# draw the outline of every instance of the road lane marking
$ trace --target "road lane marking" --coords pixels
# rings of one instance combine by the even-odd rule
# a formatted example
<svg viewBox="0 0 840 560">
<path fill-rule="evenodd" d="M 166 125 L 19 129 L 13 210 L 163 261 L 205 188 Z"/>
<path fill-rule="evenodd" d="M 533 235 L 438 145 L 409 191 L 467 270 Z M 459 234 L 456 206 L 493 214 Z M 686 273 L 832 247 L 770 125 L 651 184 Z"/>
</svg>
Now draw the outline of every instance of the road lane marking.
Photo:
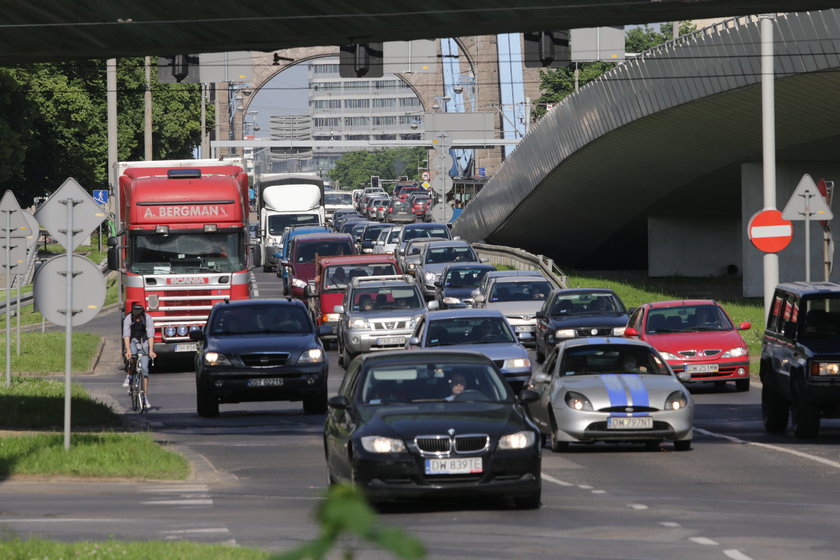
<svg viewBox="0 0 840 560">
<path fill-rule="evenodd" d="M 141 501 L 141 505 L 213 505 L 213 499 L 182 499 L 180 500 L 155 500 Z"/>
<path fill-rule="evenodd" d="M 219 528 L 205 528 L 191 529 L 171 530 L 159 531 L 160 534 L 175 536 L 175 535 L 194 534 L 222 533 L 230 533 L 229 529 L 225 527 L 221 527 Z"/>
<path fill-rule="evenodd" d="M 22 518 L 6 518 L 0 517 L 0 523 L 115 523 L 136 522 L 132 519 L 100 518 Z"/>
<path fill-rule="evenodd" d="M 142 493 L 165 493 L 170 492 L 175 493 L 208 492 L 208 485 L 184 485 L 182 486 L 170 486 L 146 488 L 139 491 Z"/>
<path fill-rule="evenodd" d="M 586 490 L 590 490 L 593 489 L 593 486 L 589 485 L 578 485 L 578 488 Z"/>
<path fill-rule="evenodd" d="M 689 541 L 690 540 L 698 544 L 709 546 L 717 546 L 718 544 L 717 542 L 711 539 L 704 537 L 690 537 Z"/>
<path fill-rule="evenodd" d="M 723 551 L 725 555 L 733 560 L 754 560 L 750 557 L 736 549 L 728 549 Z"/>
<path fill-rule="evenodd" d="M 259 297 L 259 291 L 257 281 L 254 273 L 251 270 L 250 275 L 250 280 L 252 287 L 252 292 L 254 297 L 257 298 Z"/>
<path fill-rule="evenodd" d="M 660 522 L 660 526 L 661 525 L 667 528 L 678 528 L 682 526 L 679 523 L 675 522 Z"/>
<path fill-rule="evenodd" d="M 736 437 L 718 433 L 695 427 L 695 431 L 709 436 L 727 440 L 736 443 L 749 445 L 789 454 L 808 460 L 810 460 L 836 469 L 840 469 L 840 462 L 833 461 L 828 459 L 796 450 L 775 445 L 756 442 L 741 439 Z"/>
<path fill-rule="evenodd" d="M 595 494 L 605 494 L 608 493 L 604 490 L 592 490 L 592 493 Z"/>
<path fill-rule="evenodd" d="M 541 478 L 547 481 L 560 486 L 569 487 L 574 486 L 573 484 L 566 482 L 562 481 L 547 474 L 541 472 Z"/>
<path fill-rule="evenodd" d="M 626 505 L 632 509 L 641 511 L 642 510 L 647 510 L 649 506 L 642 504 L 628 504 Z"/>
</svg>

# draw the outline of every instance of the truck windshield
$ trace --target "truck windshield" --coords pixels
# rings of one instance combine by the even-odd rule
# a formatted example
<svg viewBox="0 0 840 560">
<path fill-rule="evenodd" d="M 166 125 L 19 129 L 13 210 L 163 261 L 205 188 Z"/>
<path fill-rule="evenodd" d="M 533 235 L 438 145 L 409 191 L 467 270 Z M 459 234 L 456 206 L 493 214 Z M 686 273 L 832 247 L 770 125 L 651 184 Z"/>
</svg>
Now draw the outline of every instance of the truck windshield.
<svg viewBox="0 0 840 560">
<path fill-rule="evenodd" d="M 268 216 L 268 230 L 271 235 L 282 235 L 285 229 L 292 226 L 309 225 L 320 225 L 320 217 L 316 214 L 277 214 Z"/>
<path fill-rule="evenodd" d="M 325 205 L 351 205 L 353 201 L 352 200 L 352 193 L 325 193 Z"/>
<path fill-rule="evenodd" d="M 171 233 L 167 235 L 151 234 L 136 234 L 131 236 L 129 243 L 129 271 L 139 274 L 164 274 L 210 272 L 229 273 L 241 271 L 245 268 L 245 257 L 243 249 L 242 232 L 190 232 L 188 233 Z"/>
</svg>

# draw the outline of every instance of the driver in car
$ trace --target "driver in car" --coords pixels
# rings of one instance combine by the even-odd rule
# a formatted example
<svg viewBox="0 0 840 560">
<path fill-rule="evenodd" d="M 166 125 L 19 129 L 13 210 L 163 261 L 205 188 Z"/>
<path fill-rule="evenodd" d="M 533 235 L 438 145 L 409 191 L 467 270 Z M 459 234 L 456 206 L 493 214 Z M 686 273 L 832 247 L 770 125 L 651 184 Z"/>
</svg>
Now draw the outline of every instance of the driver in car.
<svg viewBox="0 0 840 560">
<path fill-rule="evenodd" d="M 451 376 L 449 380 L 451 394 L 443 399 L 449 402 L 453 400 L 465 390 L 466 386 L 466 382 L 465 378 L 462 374 L 456 373 Z"/>
</svg>

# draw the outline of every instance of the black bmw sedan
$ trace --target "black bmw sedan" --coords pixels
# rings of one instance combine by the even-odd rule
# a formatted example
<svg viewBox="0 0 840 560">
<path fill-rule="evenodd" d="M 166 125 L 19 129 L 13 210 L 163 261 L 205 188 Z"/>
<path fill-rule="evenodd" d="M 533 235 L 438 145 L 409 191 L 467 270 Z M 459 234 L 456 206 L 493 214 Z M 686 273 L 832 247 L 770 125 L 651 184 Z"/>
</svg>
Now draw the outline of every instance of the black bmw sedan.
<svg viewBox="0 0 840 560">
<path fill-rule="evenodd" d="M 305 412 L 314 414 L 326 412 L 328 363 L 316 326 L 303 303 L 290 299 L 251 299 L 219 302 L 212 309 L 204 329 L 192 331 L 189 337 L 199 343 L 195 358 L 197 412 L 202 416 L 212 417 L 219 415 L 219 404 L 258 401 L 302 401 Z"/>
<path fill-rule="evenodd" d="M 329 481 L 349 480 L 358 484 L 372 501 L 436 496 L 487 495 L 512 497 L 517 508 L 539 508 L 541 493 L 541 449 L 538 429 L 529 419 L 524 405 L 537 395 L 527 390 L 515 396 L 491 360 L 476 352 L 422 351 L 377 353 L 360 356 L 350 363 L 337 396 L 331 398 L 323 435 Z"/>
</svg>

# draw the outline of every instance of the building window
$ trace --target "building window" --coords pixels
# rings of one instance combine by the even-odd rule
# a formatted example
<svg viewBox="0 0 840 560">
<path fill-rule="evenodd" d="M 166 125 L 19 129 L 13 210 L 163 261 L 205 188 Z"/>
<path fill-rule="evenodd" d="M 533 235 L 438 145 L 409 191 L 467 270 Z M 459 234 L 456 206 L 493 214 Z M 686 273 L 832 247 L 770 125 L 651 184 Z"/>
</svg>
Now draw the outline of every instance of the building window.
<svg viewBox="0 0 840 560">
<path fill-rule="evenodd" d="M 375 98 L 371 101 L 373 101 L 373 108 L 391 108 L 396 107 L 397 102 L 397 98 Z"/>
<path fill-rule="evenodd" d="M 400 106 L 405 108 L 410 107 L 420 107 L 420 102 L 419 98 L 415 97 L 411 97 L 409 98 L 399 98 Z"/>
<path fill-rule="evenodd" d="M 370 104 L 370 99 L 344 99 L 344 107 L 350 109 L 369 108 Z"/>
<path fill-rule="evenodd" d="M 323 117 L 315 117 L 314 122 L 316 127 L 335 127 L 340 126 L 340 118 L 336 117 L 325 118 Z"/>
<path fill-rule="evenodd" d="M 384 117 L 372 117 L 373 122 L 371 123 L 375 126 L 383 126 L 396 125 L 396 116 L 386 116 Z"/>
<path fill-rule="evenodd" d="M 350 127 L 369 126 L 370 120 L 368 117 L 344 117 L 344 125 Z"/>
</svg>

